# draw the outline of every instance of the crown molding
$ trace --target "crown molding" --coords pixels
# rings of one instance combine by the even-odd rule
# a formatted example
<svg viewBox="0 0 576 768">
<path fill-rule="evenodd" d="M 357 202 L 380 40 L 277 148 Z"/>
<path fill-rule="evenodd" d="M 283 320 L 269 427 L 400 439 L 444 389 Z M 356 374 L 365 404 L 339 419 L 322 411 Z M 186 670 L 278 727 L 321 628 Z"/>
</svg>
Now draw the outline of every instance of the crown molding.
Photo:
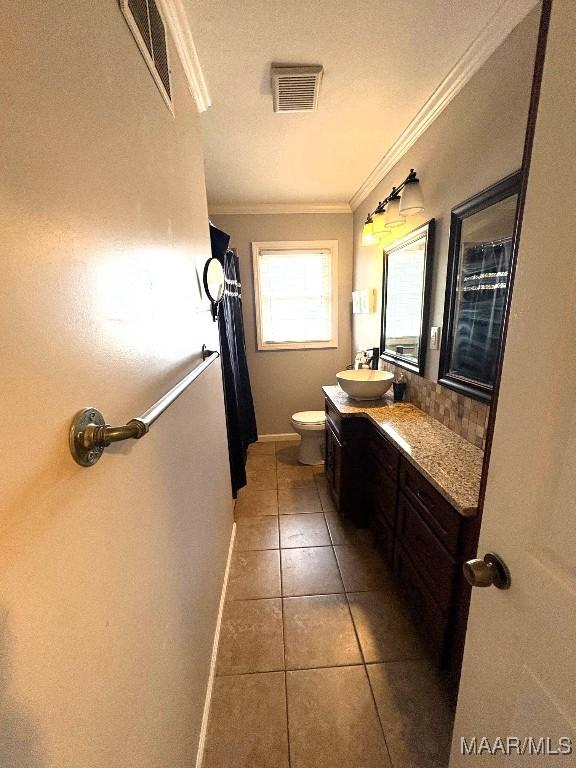
<svg viewBox="0 0 576 768">
<path fill-rule="evenodd" d="M 205 112 L 211 105 L 211 101 L 198 57 L 189 22 L 182 0 L 159 0 L 165 21 L 170 31 L 174 44 L 179 56 L 190 91 L 194 99 L 199 112 Z"/>
<path fill-rule="evenodd" d="M 282 215 L 289 214 L 350 214 L 352 211 L 350 205 L 346 202 L 341 203 L 315 204 L 301 204 L 297 203 L 291 204 L 284 203 L 272 204 L 267 203 L 255 204 L 208 205 L 209 215 L 245 215 L 278 214 Z"/>
<path fill-rule="evenodd" d="M 528 14 L 539 0 L 508 0 L 492 17 L 402 133 L 392 145 L 350 200 L 350 209 L 355 210 L 375 188 L 449 104 L 512 31 Z"/>
</svg>

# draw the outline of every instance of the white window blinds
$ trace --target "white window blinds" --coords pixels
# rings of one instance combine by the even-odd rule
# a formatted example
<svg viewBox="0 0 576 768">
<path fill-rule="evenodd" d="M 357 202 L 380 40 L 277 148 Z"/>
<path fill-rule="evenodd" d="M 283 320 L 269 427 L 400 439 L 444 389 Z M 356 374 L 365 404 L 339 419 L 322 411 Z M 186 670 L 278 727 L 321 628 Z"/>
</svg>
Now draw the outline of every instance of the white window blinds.
<svg viewBox="0 0 576 768">
<path fill-rule="evenodd" d="M 333 276 L 332 253 L 330 249 L 283 250 L 261 249 L 257 255 L 257 262 L 259 294 L 256 298 L 259 303 L 260 329 L 260 343 L 264 345 L 299 343 L 330 342 L 333 335 Z"/>
</svg>

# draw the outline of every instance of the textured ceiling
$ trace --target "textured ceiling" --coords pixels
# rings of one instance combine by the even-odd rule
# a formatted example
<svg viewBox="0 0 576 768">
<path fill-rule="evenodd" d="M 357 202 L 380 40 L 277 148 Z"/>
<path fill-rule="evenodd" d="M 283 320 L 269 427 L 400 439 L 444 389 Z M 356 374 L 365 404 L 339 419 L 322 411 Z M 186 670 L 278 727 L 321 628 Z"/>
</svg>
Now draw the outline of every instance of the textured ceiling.
<svg viewBox="0 0 576 768">
<path fill-rule="evenodd" d="M 213 105 L 202 117 L 208 193 L 210 204 L 327 203 L 348 201 L 496 11 L 504 4 L 502 0 L 349 0 L 295 0 L 283 2 L 254 0 L 185 0 L 193 35 Z M 322 64 L 325 69 L 318 112 L 305 114 L 278 114 L 273 112 L 269 76 L 271 62 L 284 63 Z"/>
</svg>

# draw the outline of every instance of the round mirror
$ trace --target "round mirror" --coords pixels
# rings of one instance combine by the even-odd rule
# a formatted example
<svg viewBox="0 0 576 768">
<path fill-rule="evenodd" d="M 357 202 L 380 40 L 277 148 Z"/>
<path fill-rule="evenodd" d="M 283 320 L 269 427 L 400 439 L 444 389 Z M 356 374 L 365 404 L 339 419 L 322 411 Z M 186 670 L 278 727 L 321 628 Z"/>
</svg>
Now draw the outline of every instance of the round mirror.
<svg viewBox="0 0 576 768">
<path fill-rule="evenodd" d="M 224 297 L 225 280 L 224 271 L 221 262 L 215 257 L 211 257 L 205 263 L 203 275 L 203 282 L 206 293 L 212 305 L 212 314 L 214 321 L 217 317 L 217 311 L 218 305 Z"/>
</svg>

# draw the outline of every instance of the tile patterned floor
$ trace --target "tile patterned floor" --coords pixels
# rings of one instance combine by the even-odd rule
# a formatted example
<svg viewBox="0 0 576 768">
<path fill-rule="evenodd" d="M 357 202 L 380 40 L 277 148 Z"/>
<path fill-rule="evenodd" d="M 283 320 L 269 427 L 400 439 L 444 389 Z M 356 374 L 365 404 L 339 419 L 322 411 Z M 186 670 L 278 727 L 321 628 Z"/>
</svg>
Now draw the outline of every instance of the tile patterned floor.
<svg viewBox="0 0 576 768">
<path fill-rule="evenodd" d="M 429 663 L 404 602 L 368 533 L 346 526 L 336 513 L 322 469 L 298 465 L 296 443 L 256 443 L 250 448 L 247 468 L 248 486 L 240 492 L 236 507 L 237 530 L 223 621 L 203 768 L 447 768 L 453 714 L 443 683 Z"/>
</svg>

